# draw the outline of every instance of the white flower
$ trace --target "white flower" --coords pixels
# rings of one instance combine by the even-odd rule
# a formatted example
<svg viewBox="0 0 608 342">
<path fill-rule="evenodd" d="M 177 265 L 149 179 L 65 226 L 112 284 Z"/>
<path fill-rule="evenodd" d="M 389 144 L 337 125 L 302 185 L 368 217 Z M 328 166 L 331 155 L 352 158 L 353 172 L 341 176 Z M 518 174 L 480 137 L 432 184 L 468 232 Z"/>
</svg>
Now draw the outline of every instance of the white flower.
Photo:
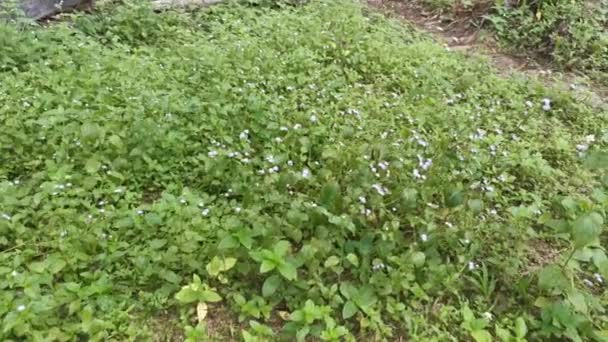
<svg viewBox="0 0 608 342">
<path fill-rule="evenodd" d="M 533 102 L 531 101 L 527 101 L 525 102 L 526 106 L 531 107 L 533 106 Z"/>
<path fill-rule="evenodd" d="M 274 166 L 270 168 L 269 168 L 267 172 L 271 174 L 274 173 L 279 172 L 280 168 L 279 170 L 279 166 Z"/>
<path fill-rule="evenodd" d="M 239 207 L 237 207 L 233 209 L 236 211 L 234 212 L 238 213 L 243 209 Z"/>
<path fill-rule="evenodd" d="M 594 273 L 594 275 L 593 275 L 595 279 L 598 283 L 602 284 L 604 281 L 602 277 L 599 273 Z"/>
<path fill-rule="evenodd" d="M 208 216 L 210 212 L 210 209 L 208 208 L 206 208 L 202 210 L 201 213 L 204 216 Z"/>
<path fill-rule="evenodd" d="M 280 129 L 280 131 L 285 131 L 285 132 L 289 130 L 289 128 L 285 126 L 281 126 Z"/>
<path fill-rule="evenodd" d="M 584 152 L 588 150 L 589 146 L 588 144 L 577 144 L 576 146 L 576 150 L 580 152 Z"/>
<path fill-rule="evenodd" d="M 276 161 L 275 157 L 272 155 L 270 155 L 266 157 L 266 161 L 267 161 L 272 164 L 274 164 Z"/>
<path fill-rule="evenodd" d="M 470 270 L 474 270 L 477 266 L 477 264 L 475 262 L 471 261 L 468 264 L 468 269 Z"/>
<path fill-rule="evenodd" d="M 24 311 L 26 309 L 25 305 L 22 304 L 17 307 L 17 311 L 20 312 Z"/>
<path fill-rule="evenodd" d="M 366 200 L 365 196 L 359 196 L 359 198 L 358 198 L 360 203 L 365 204 L 366 204 Z"/>
<path fill-rule="evenodd" d="M 586 285 L 590 287 L 594 287 L 594 283 L 588 279 L 584 278 L 586 279 L 583 279 L 583 281 Z"/>
<path fill-rule="evenodd" d="M 297 123 L 299 124 L 295 124 L 293 127 L 294 130 L 297 130 L 302 128 L 301 124 Z"/>
<path fill-rule="evenodd" d="M 547 98 L 544 98 L 542 101 L 543 106 L 542 107 L 543 110 L 547 111 L 551 110 L 551 100 Z"/>
<path fill-rule="evenodd" d="M 439 207 L 439 206 L 433 203 L 429 203 L 431 202 L 427 203 L 427 206 L 433 209 L 438 209 Z"/>
<path fill-rule="evenodd" d="M 390 193 L 389 190 L 380 184 L 373 184 L 372 187 L 374 189 L 382 196 L 383 196 Z"/>
<path fill-rule="evenodd" d="M 591 134 L 592 135 L 586 135 L 584 139 L 587 144 L 591 144 L 595 142 L 595 135 Z"/>
<path fill-rule="evenodd" d="M 485 312 L 482 314 L 485 319 L 489 321 L 492 321 L 493 319 L 493 315 L 489 312 Z"/>
<path fill-rule="evenodd" d="M 144 214 L 144 210 L 139 209 L 139 210 L 136 211 L 137 215 L 143 215 Z"/>
<path fill-rule="evenodd" d="M 389 166 L 389 162 L 383 161 L 382 161 L 378 163 L 378 167 L 379 167 L 383 170 L 387 170 L 387 169 Z"/>
<path fill-rule="evenodd" d="M 420 235 L 420 237 L 423 242 L 427 242 L 428 240 L 428 235 L 424 233 Z"/>
<path fill-rule="evenodd" d="M 106 202 L 102 200 L 101 199 L 98 203 L 99 206 L 101 206 L 105 205 Z"/>
<path fill-rule="evenodd" d="M 432 159 L 426 159 L 423 157 L 419 155 L 417 155 L 417 157 L 419 161 L 419 165 L 422 169 L 423 170 L 428 170 L 432 164 Z"/>
<path fill-rule="evenodd" d="M 208 155 L 209 157 L 213 158 L 218 155 L 218 152 L 214 150 L 210 151 L 209 150 Z"/>
<path fill-rule="evenodd" d="M 291 160 L 288 160 L 287 162 L 288 166 L 293 166 L 294 164 L 295 163 Z"/>
<path fill-rule="evenodd" d="M 318 119 L 316 115 L 311 115 L 309 119 L 312 123 L 313 121 L 313 123 L 318 121 Z"/>
<path fill-rule="evenodd" d="M 495 209 L 491 209 L 490 212 L 490 214 L 495 216 L 496 214 L 497 216 L 497 210 Z"/>
<path fill-rule="evenodd" d="M 311 173 L 309 169 L 308 168 L 304 168 L 301 173 L 302 177 L 305 178 L 309 178 L 311 175 Z"/>
<path fill-rule="evenodd" d="M 445 225 L 449 228 L 454 228 L 454 226 L 451 222 L 447 222 L 446 220 Z"/>
<path fill-rule="evenodd" d="M 9 220 L 11 220 L 11 216 L 5 213 L 2 213 L 1 215 L 3 219 L 11 221 Z"/>
<path fill-rule="evenodd" d="M 181 198 L 180 201 L 181 204 L 186 204 L 187 202 L 187 200 L 183 198 Z"/>
<path fill-rule="evenodd" d="M 273 140 L 275 140 L 275 142 L 280 143 L 284 140 L 281 139 L 283 138 L 277 137 Z"/>
<path fill-rule="evenodd" d="M 18 272 L 15 270 L 13 270 L 11 274 L 14 278 L 15 277 L 18 276 Z"/>
<path fill-rule="evenodd" d="M 426 177 L 423 175 L 421 175 L 418 169 L 413 169 L 413 174 L 414 178 L 419 179 L 423 179 Z"/>
<path fill-rule="evenodd" d="M 249 130 L 245 129 L 247 130 L 242 131 L 239 135 L 239 137 L 241 140 L 245 140 L 248 139 L 249 135 Z"/>
</svg>

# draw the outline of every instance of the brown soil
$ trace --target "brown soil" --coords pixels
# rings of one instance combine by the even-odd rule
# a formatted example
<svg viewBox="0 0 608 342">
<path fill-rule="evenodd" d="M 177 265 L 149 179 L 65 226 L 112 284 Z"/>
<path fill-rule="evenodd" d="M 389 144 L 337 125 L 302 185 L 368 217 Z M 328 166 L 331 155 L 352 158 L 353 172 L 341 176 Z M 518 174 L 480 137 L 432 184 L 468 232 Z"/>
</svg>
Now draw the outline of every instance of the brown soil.
<svg viewBox="0 0 608 342">
<path fill-rule="evenodd" d="M 413 24 L 420 29 L 429 33 L 448 48 L 469 55 L 481 55 L 487 57 L 495 67 L 498 72 L 507 76 L 515 73 L 539 79 L 549 86 L 568 92 L 572 92 L 575 97 L 597 108 L 608 108 L 608 88 L 595 84 L 584 77 L 573 73 L 557 72 L 546 62 L 523 55 L 518 56 L 502 51 L 491 35 L 482 29 L 484 18 L 491 8 L 492 2 L 481 2 L 476 6 L 467 10 L 457 7 L 453 8 L 449 15 L 427 9 L 417 1 L 407 0 L 368 0 L 369 5 L 390 17 L 395 17 Z"/>
</svg>

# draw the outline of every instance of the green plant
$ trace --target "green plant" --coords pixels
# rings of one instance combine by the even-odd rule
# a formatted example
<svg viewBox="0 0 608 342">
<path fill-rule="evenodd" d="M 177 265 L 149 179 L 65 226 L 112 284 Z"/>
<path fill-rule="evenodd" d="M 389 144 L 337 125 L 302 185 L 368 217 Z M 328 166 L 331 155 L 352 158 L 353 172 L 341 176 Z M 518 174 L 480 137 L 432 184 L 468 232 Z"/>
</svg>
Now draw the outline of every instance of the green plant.
<svg viewBox="0 0 608 342">
<path fill-rule="evenodd" d="M 178 331 L 171 338 L 197 341 L 209 338 L 259 341 L 279 339 L 457 341 L 470 339 L 515 341 L 560 338 L 601 339 L 606 330 L 605 289 L 594 276 L 606 271 L 602 252 L 606 237 L 601 225 L 607 207 L 605 161 L 607 115 L 556 90 L 518 78 L 501 78 L 485 62 L 448 51 L 419 33 L 348 1 L 317 1 L 304 6 L 274 7 L 230 3 L 200 11 L 154 12 L 138 4 L 104 7 L 97 12 L 33 30 L 0 23 L 2 50 L 0 59 L 0 339 L 4 341 L 43 340 L 154 340 L 160 333 Z M 538 254 L 557 255 L 566 244 L 572 248 L 559 260 L 539 258 Z"/>
</svg>

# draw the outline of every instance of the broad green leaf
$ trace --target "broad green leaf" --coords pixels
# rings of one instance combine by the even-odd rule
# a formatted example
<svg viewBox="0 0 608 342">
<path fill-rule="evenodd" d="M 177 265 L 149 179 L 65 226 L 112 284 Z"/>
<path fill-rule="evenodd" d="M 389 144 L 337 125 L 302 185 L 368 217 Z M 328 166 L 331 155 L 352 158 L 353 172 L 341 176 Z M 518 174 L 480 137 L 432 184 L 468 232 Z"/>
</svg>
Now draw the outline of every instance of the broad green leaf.
<svg viewBox="0 0 608 342">
<path fill-rule="evenodd" d="M 401 194 L 401 201 L 405 208 L 412 209 L 416 208 L 417 204 L 418 195 L 418 191 L 415 189 L 404 189 Z"/>
<path fill-rule="evenodd" d="M 273 249 L 276 254 L 280 256 L 285 256 L 289 250 L 291 246 L 291 245 L 288 241 L 282 240 L 278 242 L 277 242 L 274 247 Z"/>
<path fill-rule="evenodd" d="M 335 182 L 330 182 L 323 187 L 321 191 L 321 196 L 320 203 L 329 208 L 334 205 L 334 203 L 340 190 L 340 189 L 339 185 Z"/>
<path fill-rule="evenodd" d="M 97 172 L 100 168 L 101 166 L 101 162 L 94 158 L 90 158 L 86 161 L 85 165 L 85 169 L 87 172 L 92 174 Z"/>
<path fill-rule="evenodd" d="M 590 169 L 604 169 L 608 168 L 608 151 L 596 151 L 589 153 L 585 159 L 584 166 Z"/>
<path fill-rule="evenodd" d="M 264 259 L 261 264 L 260 269 L 260 273 L 266 273 L 272 270 L 276 267 L 275 263 L 269 260 L 265 259 Z"/>
<path fill-rule="evenodd" d="M 184 286 L 175 296 L 176 299 L 180 302 L 186 304 L 194 302 L 199 300 L 199 293 L 193 289 L 189 284 L 188 286 Z"/>
<path fill-rule="evenodd" d="M 581 292 L 577 291 L 571 291 L 568 295 L 568 301 L 572 304 L 576 311 L 577 311 L 583 314 L 587 314 L 588 309 L 585 297 Z"/>
<path fill-rule="evenodd" d="M 511 334 L 510 334 L 509 330 L 502 328 L 497 325 L 495 329 L 496 333 L 496 336 L 503 342 L 510 342 L 512 338 Z"/>
<path fill-rule="evenodd" d="M 46 262 L 32 262 L 34 263 L 30 263 L 29 266 L 28 266 L 31 271 L 38 273 L 43 273 L 47 267 Z"/>
<path fill-rule="evenodd" d="M 479 199 L 472 199 L 468 201 L 468 206 L 470 210 L 474 213 L 480 213 L 483 209 L 484 206 L 482 201 Z"/>
<path fill-rule="evenodd" d="M 448 197 L 446 203 L 448 207 L 453 208 L 462 205 L 464 201 L 464 195 L 462 191 L 458 190 L 451 193 Z"/>
<path fill-rule="evenodd" d="M 239 242 L 236 238 L 231 235 L 225 235 L 220 241 L 218 245 L 218 249 L 223 250 L 234 248 L 238 246 Z"/>
<path fill-rule="evenodd" d="M 352 265 L 356 267 L 359 266 L 359 259 L 356 254 L 350 253 L 346 256 L 346 258 Z"/>
<path fill-rule="evenodd" d="M 347 301 L 343 307 L 342 314 L 343 319 L 348 319 L 355 315 L 358 311 L 358 309 L 354 302 L 350 301 Z"/>
<path fill-rule="evenodd" d="M 57 257 L 52 257 L 47 260 L 48 266 L 47 264 L 47 268 L 51 274 L 55 274 L 59 272 L 67 265 L 66 261 Z"/>
<path fill-rule="evenodd" d="M 477 330 L 471 332 L 471 335 L 476 342 L 492 342 L 492 337 L 490 333 L 488 331 L 484 330 Z"/>
<path fill-rule="evenodd" d="M 411 259 L 412 263 L 417 267 L 422 267 L 424 264 L 426 260 L 426 256 L 423 252 L 417 251 L 413 253 L 412 252 Z"/>
<path fill-rule="evenodd" d="M 325 261 L 324 266 L 328 268 L 338 265 L 340 263 L 340 259 L 336 256 L 331 256 Z"/>
<path fill-rule="evenodd" d="M 210 290 L 204 290 L 200 292 L 199 300 L 206 302 L 218 302 L 222 300 L 222 299 L 217 292 Z"/>
<path fill-rule="evenodd" d="M 309 334 L 310 328 L 307 326 L 304 327 L 300 329 L 299 329 L 296 335 L 296 340 L 300 342 L 304 341 L 306 340 L 306 336 Z"/>
<path fill-rule="evenodd" d="M 522 339 L 527 335 L 527 326 L 525 321 L 522 317 L 518 317 L 515 322 L 515 328 L 514 330 L 517 338 Z"/>
<path fill-rule="evenodd" d="M 262 293 L 264 297 L 269 297 L 273 295 L 281 284 L 282 282 L 281 278 L 280 277 L 276 275 L 272 275 L 266 279 L 262 287 Z"/>
<path fill-rule="evenodd" d="M 572 232 L 575 248 L 582 248 L 588 245 L 596 240 L 602 231 L 602 227 L 604 223 L 602 216 L 596 213 L 591 213 L 580 217 L 572 223 Z"/>
<path fill-rule="evenodd" d="M 546 290 L 555 289 L 563 290 L 569 287 L 569 282 L 562 270 L 559 266 L 555 265 L 549 265 L 541 270 L 538 276 L 538 281 L 539 287 Z"/>
<path fill-rule="evenodd" d="M 293 264 L 289 262 L 285 262 L 278 267 L 279 272 L 285 279 L 290 280 L 295 280 L 297 277 L 297 272 L 296 268 Z"/>
</svg>

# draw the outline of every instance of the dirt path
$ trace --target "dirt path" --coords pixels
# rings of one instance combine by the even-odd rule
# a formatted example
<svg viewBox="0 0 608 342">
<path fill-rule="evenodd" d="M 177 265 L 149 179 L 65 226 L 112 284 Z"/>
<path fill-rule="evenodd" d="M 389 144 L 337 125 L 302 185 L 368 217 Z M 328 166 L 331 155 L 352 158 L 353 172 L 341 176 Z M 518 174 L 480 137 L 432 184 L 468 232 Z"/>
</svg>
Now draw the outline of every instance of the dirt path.
<svg viewBox="0 0 608 342">
<path fill-rule="evenodd" d="M 415 1 L 407 0 L 368 0 L 368 4 L 386 15 L 408 21 L 421 29 L 430 33 L 440 42 L 449 48 L 467 54 L 487 57 L 499 72 L 508 76 L 514 73 L 522 74 L 528 77 L 539 79 L 549 86 L 554 88 L 573 93 L 579 100 L 587 102 L 594 107 L 602 109 L 608 109 L 608 88 L 600 86 L 575 73 L 553 71 L 550 66 L 542 64 L 530 58 L 522 56 L 516 56 L 502 52 L 490 36 L 484 35 L 484 31 L 471 25 L 470 16 L 459 20 L 449 20 L 440 14 L 429 11 Z M 478 9 L 483 11 L 488 9 Z"/>
</svg>

